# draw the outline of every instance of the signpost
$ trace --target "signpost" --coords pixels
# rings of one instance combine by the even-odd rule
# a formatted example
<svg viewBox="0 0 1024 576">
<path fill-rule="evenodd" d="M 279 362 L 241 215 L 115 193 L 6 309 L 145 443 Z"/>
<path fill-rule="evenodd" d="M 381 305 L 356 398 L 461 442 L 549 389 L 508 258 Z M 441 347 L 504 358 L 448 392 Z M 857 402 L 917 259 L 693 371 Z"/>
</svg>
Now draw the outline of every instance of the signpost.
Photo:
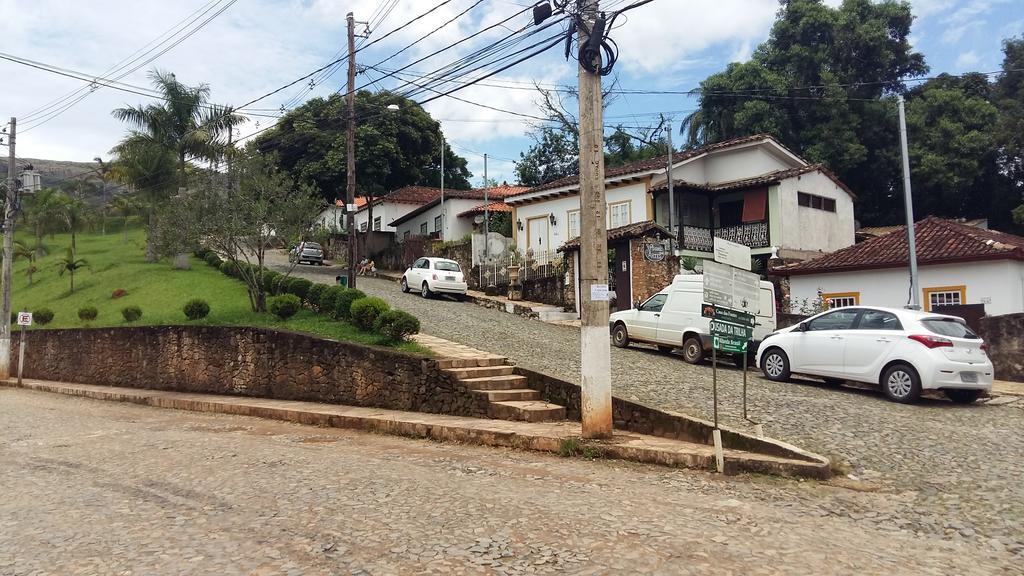
<svg viewBox="0 0 1024 576">
<path fill-rule="evenodd" d="M 726 240 L 716 236 L 713 240 L 714 260 L 721 263 L 748 271 L 751 269 L 751 251 L 749 247 L 744 245 Z"/>
<path fill-rule="evenodd" d="M 32 325 L 32 313 L 25 311 L 20 311 L 17 318 L 20 329 L 19 363 L 18 368 L 18 385 L 21 387 L 26 343 L 26 332 L 25 327 Z"/>
<path fill-rule="evenodd" d="M 725 308 L 738 310 L 751 314 L 756 314 L 760 312 L 760 277 L 755 274 L 710 261 L 705 261 L 703 266 L 704 282 L 704 301 Z"/>
</svg>

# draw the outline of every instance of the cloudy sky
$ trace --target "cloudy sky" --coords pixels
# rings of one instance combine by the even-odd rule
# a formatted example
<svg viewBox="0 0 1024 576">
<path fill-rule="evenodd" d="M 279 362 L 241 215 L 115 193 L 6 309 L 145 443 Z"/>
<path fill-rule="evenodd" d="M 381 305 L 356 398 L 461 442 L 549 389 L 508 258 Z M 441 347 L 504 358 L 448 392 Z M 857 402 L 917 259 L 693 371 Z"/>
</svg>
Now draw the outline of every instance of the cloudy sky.
<svg viewBox="0 0 1024 576">
<path fill-rule="evenodd" d="M 345 14 L 351 10 L 359 21 L 374 18 L 375 26 L 356 60 L 362 65 L 376 65 L 358 76 L 357 84 L 409 91 L 408 77 L 380 78 L 389 70 L 397 69 L 522 11 L 529 0 L 449 0 L 432 13 L 384 39 L 380 38 L 441 1 L 400 0 L 381 22 L 380 8 L 392 3 L 386 0 L 147 0 L 1 0 L 0 55 L 26 59 L 89 76 L 104 75 L 128 62 L 128 66 L 110 77 L 119 77 L 165 49 L 173 41 L 193 33 L 149 63 L 119 79 L 128 85 L 148 87 L 146 72 L 154 66 L 173 72 L 186 84 L 209 83 L 215 103 L 240 105 L 303 76 L 335 59 L 345 44 Z M 658 0 L 629 12 L 612 34 L 621 51 L 616 70 L 620 87 L 632 90 L 687 90 L 731 61 L 744 60 L 768 34 L 777 6 L 776 0 Z M 87 161 L 107 154 L 126 129 L 109 114 L 114 107 L 153 101 L 143 96 L 103 87 L 90 91 L 85 82 L 0 59 L 4 90 L 0 91 L 0 118 L 19 117 L 18 156 Z M 1000 40 L 1024 33 L 1024 13 L 1019 0 L 911 0 L 917 18 L 911 38 L 924 54 L 933 72 L 995 71 L 1001 63 Z M 513 160 L 529 146 L 529 119 L 454 99 L 440 98 L 424 106 L 441 123 L 447 139 L 457 152 L 467 158 L 478 180 L 483 174 L 482 153 L 489 153 L 489 177 L 513 180 Z M 560 47 L 456 94 L 466 101 L 529 115 L 539 113 L 531 82 L 553 85 L 576 83 L 574 62 L 565 62 Z M 630 94 L 617 98 L 606 113 L 607 122 L 643 126 L 662 112 L 677 121 L 694 108 L 694 99 L 678 95 Z M 244 136 L 273 122 L 280 109 L 342 88 L 344 68 L 311 86 L 305 81 L 250 106 L 255 114 L 241 131 Z M 525 13 L 453 49 L 409 67 L 408 72 L 429 73 L 478 48 L 497 41 L 530 22 Z M 377 64 L 453 18 L 452 22 L 387 62 Z M 628 0 L 602 0 L 602 7 L 613 8 L 629 4 Z M 433 94 L 428 92 L 414 97 L 418 102 Z M 204 26 L 197 26 L 224 9 Z"/>
</svg>

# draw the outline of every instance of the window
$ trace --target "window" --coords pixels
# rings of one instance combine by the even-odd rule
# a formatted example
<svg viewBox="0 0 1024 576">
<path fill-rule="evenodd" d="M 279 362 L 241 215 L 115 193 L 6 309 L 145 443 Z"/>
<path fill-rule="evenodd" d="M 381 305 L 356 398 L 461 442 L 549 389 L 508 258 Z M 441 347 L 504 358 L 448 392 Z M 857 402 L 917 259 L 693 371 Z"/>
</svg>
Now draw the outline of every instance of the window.
<svg viewBox="0 0 1024 576">
<path fill-rule="evenodd" d="M 845 293 L 824 293 L 821 295 L 822 301 L 826 303 L 829 309 L 842 308 L 840 307 L 854 306 L 859 305 L 859 292 L 847 292 Z"/>
<path fill-rule="evenodd" d="M 414 263 L 413 268 L 422 269 L 427 269 L 429 266 L 429 261 L 425 258 L 421 258 Z"/>
<path fill-rule="evenodd" d="M 580 236 L 580 210 L 572 210 L 567 212 L 567 221 L 568 231 L 566 240 L 570 240 Z"/>
<path fill-rule="evenodd" d="M 457 262 L 449 261 L 436 261 L 434 266 L 436 270 L 444 271 L 459 272 L 461 271 L 459 264 Z"/>
<path fill-rule="evenodd" d="M 864 330 L 902 330 L 902 326 L 898 318 L 893 314 L 888 312 L 877 310 L 865 310 L 856 328 Z"/>
<path fill-rule="evenodd" d="M 930 312 L 939 306 L 960 305 L 966 303 L 966 287 L 962 285 L 960 286 L 952 286 L 927 288 L 923 289 L 926 308 Z"/>
<path fill-rule="evenodd" d="M 423 222 L 420 226 L 420 235 L 426 236 L 428 233 L 427 227 L 427 223 Z"/>
<path fill-rule="evenodd" d="M 934 333 L 949 337 L 971 339 L 978 339 L 979 337 L 968 327 L 964 324 L 954 319 L 946 318 L 933 318 L 920 321 L 925 328 Z"/>
<path fill-rule="evenodd" d="M 359 229 L 360 232 L 366 232 L 367 230 L 367 222 L 366 224 L 365 222 L 360 224 Z"/>
<path fill-rule="evenodd" d="M 441 231 L 442 221 L 442 217 L 439 215 L 435 217 L 434 222 L 434 230 L 439 232 Z"/>
<path fill-rule="evenodd" d="M 718 214 L 718 227 L 724 227 L 737 226 L 742 224 L 743 204 L 743 200 L 736 200 L 734 201 L 722 202 L 717 205 Z"/>
<path fill-rule="evenodd" d="M 609 228 L 616 228 L 628 225 L 631 221 L 631 202 L 627 201 L 608 205 L 609 221 L 610 219 Z"/>
<path fill-rule="evenodd" d="M 382 218 L 380 217 L 375 217 L 373 223 L 373 230 L 375 231 L 379 231 L 381 230 Z"/>
<path fill-rule="evenodd" d="M 410 231 L 406 230 L 403 234 L 403 242 L 409 239 L 410 235 Z"/>
<path fill-rule="evenodd" d="M 836 203 L 835 199 L 815 195 L 802 192 L 798 192 L 798 206 L 808 207 L 829 212 L 836 212 Z"/>
<path fill-rule="evenodd" d="M 831 330 L 844 330 L 852 328 L 853 323 L 860 311 L 856 309 L 842 309 L 822 315 L 812 320 L 808 324 L 808 330 L 812 331 Z"/>
<path fill-rule="evenodd" d="M 641 305 L 640 310 L 648 312 L 661 312 L 667 298 L 667 294 L 656 294 Z"/>
</svg>

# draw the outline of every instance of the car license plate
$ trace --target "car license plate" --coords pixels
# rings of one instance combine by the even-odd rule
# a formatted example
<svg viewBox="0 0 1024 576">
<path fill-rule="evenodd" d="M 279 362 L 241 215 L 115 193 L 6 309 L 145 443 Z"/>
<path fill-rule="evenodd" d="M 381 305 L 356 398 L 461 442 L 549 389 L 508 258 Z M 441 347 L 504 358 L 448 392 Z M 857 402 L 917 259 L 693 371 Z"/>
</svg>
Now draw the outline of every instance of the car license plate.
<svg viewBox="0 0 1024 576">
<path fill-rule="evenodd" d="M 975 383 L 978 381 L 978 377 L 977 373 L 973 372 L 961 372 L 961 378 L 963 382 L 968 383 Z"/>
<path fill-rule="evenodd" d="M 455 277 L 453 276 L 446 276 L 445 279 L 447 281 L 455 281 Z"/>
</svg>

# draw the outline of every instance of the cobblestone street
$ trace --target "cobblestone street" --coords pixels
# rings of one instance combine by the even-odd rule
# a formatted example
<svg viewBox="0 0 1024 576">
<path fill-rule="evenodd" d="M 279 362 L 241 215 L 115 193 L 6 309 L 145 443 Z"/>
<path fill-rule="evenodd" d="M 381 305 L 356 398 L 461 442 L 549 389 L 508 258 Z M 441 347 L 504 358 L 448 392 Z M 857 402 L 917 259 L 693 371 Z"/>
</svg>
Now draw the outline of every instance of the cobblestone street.
<svg viewBox="0 0 1024 576">
<path fill-rule="evenodd" d="M 918 535 L 876 517 L 895 518 L 916 505 L 914 493 L 865 493 L 829 485 L 756 477 L 721 478 L 707 473 L 429 442 L 230 416 L 184 412 L 0 388 L 0 457 L 0 574 L 368 574 L 459 573 L 864 574 L 993 574 L 1020 571 L 1022 557 L 979 541 L 947 541 L 933 535 Z"/>
<path fill-rule="evenodd" d="M 884 513 L 868 516 L 861 510 L 835 509 L 834 514 L 953 540 L 967 539 L 994 550 L 1024 551 L 1024 434 L 1024 399 L 1005 405 L 958 406 L 943 400 L 926 399 L 917 405 L 892 404 L 875 391 L 833 387 L 811 380 L 790 384 L 771 383 L 752 371 L 748 373 L 750 417 L 765 422 L 765 433 L 848 463 L 855 478 L 892 499 L 910 498 L 914 504 L 895 515 Z M 470 304 L 444 299 L 423 300 L 416 294 L 402 294 L 395 283 L 381 279 L 359 278 L 359 288 L 419 317 L 423 332 L 510 357 L 517 364 L 578 383 L 579 372 L 579 333 L 577 328 L 547 324 Z M 711 367 L 686 365 L 678 354 L 662 354 L 651 348 L 635 347 L 623 350 L 612 348 L 613 393 L 625 398 L 710 419 L 712 410 Z M 725 423 L 742 428 L 742 372 L 727 364 L 719 373 L 720 415 Z M 342 271 L 335 269 L 300 267 L 298 274 L 327 283 Z"/>
</svg>

